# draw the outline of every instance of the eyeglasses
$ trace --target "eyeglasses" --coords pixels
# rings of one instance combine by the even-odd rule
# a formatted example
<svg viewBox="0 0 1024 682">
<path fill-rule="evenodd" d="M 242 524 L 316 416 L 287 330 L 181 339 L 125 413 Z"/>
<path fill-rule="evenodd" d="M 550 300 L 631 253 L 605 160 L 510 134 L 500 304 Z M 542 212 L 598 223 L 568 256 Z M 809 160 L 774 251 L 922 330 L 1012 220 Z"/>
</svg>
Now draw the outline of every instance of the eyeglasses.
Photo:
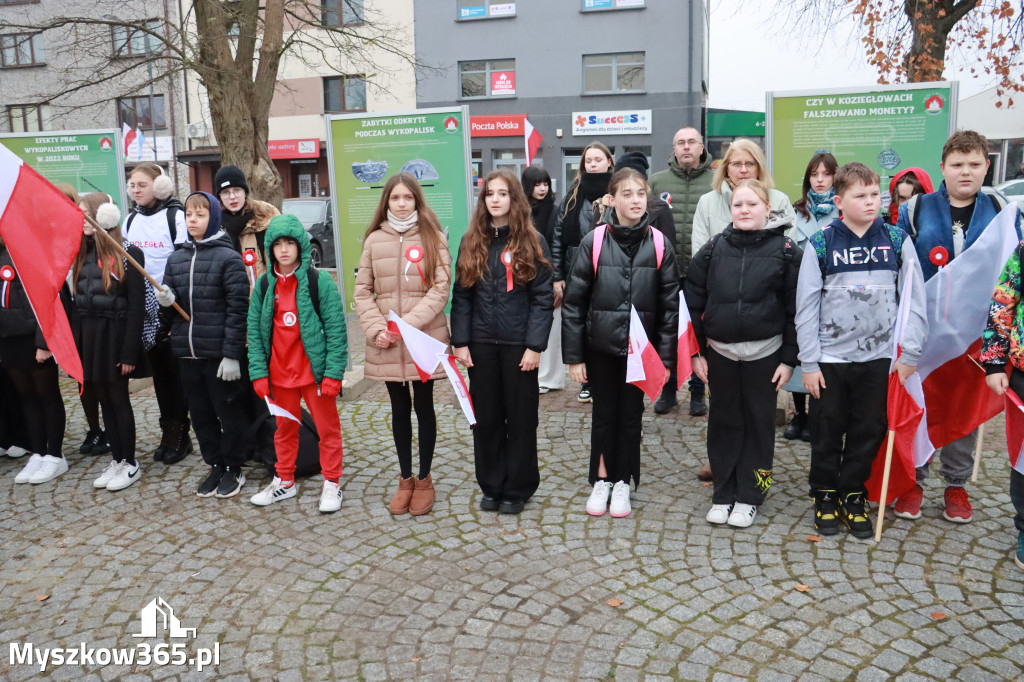
<svg viewBox="0 0 1024 682">
<path fill-rule="evenodd" d="M 732 161 L 728 164 L 730 168 L 736 169 L 757 168 L 759 164 L 755 161 Z"/>
<path fill-rule="evenodd" d="M 695 139 L 689 139 L 685 140 L 677 140 L 674 145 L 680 147 L 689 146 L 693 147 L 701 145 L 703 143 L 699 140 Z"/>
<path fill-rule="evenodd" d="M 245 190 L 239 187 L 233 187 L 231 188 L 226 188 L 220 192 L 220 197 L 230 197 L 245 196 Z"/>
</svg>

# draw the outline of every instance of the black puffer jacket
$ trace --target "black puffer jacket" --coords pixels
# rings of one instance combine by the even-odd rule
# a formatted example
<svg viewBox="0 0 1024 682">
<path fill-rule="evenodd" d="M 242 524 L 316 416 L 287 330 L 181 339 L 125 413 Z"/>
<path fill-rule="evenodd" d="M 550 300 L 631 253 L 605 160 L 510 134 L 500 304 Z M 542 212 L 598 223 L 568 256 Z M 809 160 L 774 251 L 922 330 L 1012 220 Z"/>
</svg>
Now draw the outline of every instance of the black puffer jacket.
<svg viewBox="0 0 1024 682">
<path fill-rule="evenodd" d="M 781 362 L 796 367 L 798 347 L 794 323 L 797 284 L 802 252 L 783 232 L 792 225 L 787 217 L 759 231 L 740 231 L 729 225 L 717 239 L 713 238 L 694 255 L 689 267 L 685 290 L 686 298 L 695 333 L 702 352 L 706 352 L 708 337 L 723 343 L 735 343 L 768 339 L 780 334 L 783 338 Z"/>
<path fill-rule="evenodd" d="M 535 264 L 537 274 L 533 280 L 524 286 L 514 282 L 512 291 L 507 291 L 506 270 L 500 256 L 508 244 L 508 226 L 497 229 L 488 247 L 488 263 L 482 279 L 469 288 L 455 281 L 451 311 L 451 344 L 453 348 L 464 347 L 472 343 L 485 343 L 505 345 L 521 345 L 537 352 L 545 351 L 553 318 L 553 270 L 537 260 Z M 545 259 L 551 262 L 551 255 L 546 240 L 538 235 Z"/>
<path fill-rule="evenodd" d="M 107 293 L 104 287 L 101 270 L 92 238 L 85 240 L 87 252 L 76 282 L 74 300 L 78 318 L 106 318 L 115 320 L 116 340 L 121 344 L 116 356 L 120 364 L 139 366 L 143 347 L 143 325 L 145 317 L 145 288 L 148 284 L 140 273 L 131 265 L 125 266 L 123 281 L 119 283 L 112 293 Z M 138 247 L 127 245 L 124 249 L 143 267 L 145 260 L 143 253 Z M 81 345 L 81 334 L 77 337 Z"/>
<path fill-rule="evenodd" d="M 566 283 L 562 316 L 562 359 L 567 364 L 584 363 L 587 349 L 618 356 L 627 356 L 629 345 L 630 307 L 635 307 L 648 338 L 665 365 L 671 366 L 675 361 L 678 314 L 678 275 L 674 252 L 664 235 L 665 244 L 662 261 L 659 268 L 654 240 L 658 236 L 650 229 L 647 215 L 634 227 L 619 226 L 612 211 L 609 226 L 604 236 L 595 278 L 593 259 L 595 233 L 591 232 L 584 237 Z"/>
<path fill-rule="evenodd" d="M 174 293 L 176 301 L 191 317 L 187 321 L 171 307 L 161 310 L 161 328 L 170 330 L 171 350 L 176 357 L 213 359 L 228 358 L 240 360 L 244 357 L 246 345 L 246 319 L 249 301 L 249 282 L 241 256 L 234 248 L 231 238 L 221 230 L 212 236 L 197 242 L 190 239 L 169 257 L 163 281 Z"/>
<path fill-rule="evenodd" d="M 12 259 L 5 246 L 0 245 L 0 337 L 7 338 L 34 335 L 36 349 L 48 350 L 23 286 L 20 277 L 14 268 Z"/>
</svg>

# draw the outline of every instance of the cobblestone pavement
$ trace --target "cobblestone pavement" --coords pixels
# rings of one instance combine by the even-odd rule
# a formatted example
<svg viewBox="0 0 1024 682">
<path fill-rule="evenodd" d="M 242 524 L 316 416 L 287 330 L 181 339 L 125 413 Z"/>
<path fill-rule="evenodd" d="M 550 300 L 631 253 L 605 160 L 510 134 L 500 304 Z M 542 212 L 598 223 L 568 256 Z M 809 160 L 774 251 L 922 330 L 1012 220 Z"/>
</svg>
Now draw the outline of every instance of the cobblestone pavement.
<svg viewBox="0 0 1024 682">
<path fill-rule="evenodd" d="M 242 495 L 226 500 L 197 498 L 193 489 L 207 471 L 197 455 L 169 468 L 142 456 L 143 479 L 123 492 L 95 491 L 91 485 L 107 458 L 69 455 L 71 470 L 57 481 L 37 486 L 12 483 L 23 462 L 0 457 L 0 677 L 7 679 L 320 679 L 623 680 L 1020 679 L 1024 673 L 1024 574 L 1012 564 L 1014 533 L 1001 417 L 990 425 L 978 484 L 970 486 L 976 519 L 963 527 L 942 520 L 940 482 L 929 479 L 923 517 L 915 523 L 890 516 L 880 545 L 842 534 L 813 543 L 811 505 L 805 494 L 809 447 L 777 439 L 774 486 L 752 529 L 713 528 L 703 520 L 711 492 L 694 478 L 704 450 L 706 422 L 677 411 L 662 417 L 645 412 L 642 480 L 629 518 L 588 517 L 585 512 L 589 412 L 570 389 L 541 396 L 541 487 L 519 518 L 478 511 L 469 428 L 447 390 L 437 390 L 439 438 L 434 472 L 439 501 L 428 517 L 391 517 L 386 508 L 397 477 L 386 394 L 379 384 L 340 403 L 346 449 L 343 509 L 332 516 L 318 513 L 319 480 L 301 480 L 298 498 L 259 509 L 247 500 L 270 476 L 253 467 Z M 10 646 L 114 648 L 183 640 L 191 648 L 219 646 L 219 664 L 200 673 L 186 666 L 122 665 L 48 668 L 12 663 Z M 197 628 L 196 640 L 137 639 L 141 609 L 158 596 L 169 602 L 184 627 Z M 158 441 L 156 400 L 145 391 L 135 396 L 140 452 L 151 452 Z M 86 429 L 78 401 L 69 388 L 66 452 L 74 452 Z"/>
</svg>

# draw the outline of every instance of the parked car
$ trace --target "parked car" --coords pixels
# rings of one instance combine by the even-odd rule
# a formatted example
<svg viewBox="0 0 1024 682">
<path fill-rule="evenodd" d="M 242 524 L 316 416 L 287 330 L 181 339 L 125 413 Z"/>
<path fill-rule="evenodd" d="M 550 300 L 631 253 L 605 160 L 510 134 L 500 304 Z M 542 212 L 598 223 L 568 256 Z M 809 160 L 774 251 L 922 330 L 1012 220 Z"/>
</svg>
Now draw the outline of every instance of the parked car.
<svg viewBox="0 0 1024 682">
<path fill-rule="evenodd" d="M 330 200 L 325 198 L 296 198 L 283 200 L 281 213 L 293 215 L 302 223 L 309 236 L 311 244 L 311 261 L 317 267 L 331 268 L 336 267 L 332 213 Z"/>
<path fill-rule="evenodd" d="M 994 187 L 1003 193 L 1011 201 L 1015 202 L 1022 211 L 1024 211 L 1024 178 L 1009 180 Z"/>
</svg>

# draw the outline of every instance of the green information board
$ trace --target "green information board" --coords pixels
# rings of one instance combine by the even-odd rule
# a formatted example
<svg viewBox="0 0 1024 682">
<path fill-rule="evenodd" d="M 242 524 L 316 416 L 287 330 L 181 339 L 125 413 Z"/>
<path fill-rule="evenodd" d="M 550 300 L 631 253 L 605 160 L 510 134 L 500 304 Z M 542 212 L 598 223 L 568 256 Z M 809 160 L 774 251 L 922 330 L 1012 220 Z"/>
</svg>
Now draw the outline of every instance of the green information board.
<svg viewBox="0 0 1024 682">
<path fill-rule="evenodd" d="M 90 130 L 86 131 L 51 131 L 28 133 L 0 134 L 0 142 L 17 156 L 52 183 L 69 183 L 82 195 L 97 191 L 104 192 L 111 196 L 120 209 L 123 216 L 126 212 L 125 179 L 123 155 L 117 151 L 122 148 L 120 132 L 116 130 Z"/>
<path fill-rule="evenodd" d="M 447 233 L 453 260 L 468 223 L 472 194 L 468 108 L 460 107 L 448 109 L 426 109 L 384 114 L 365 114 L 330 116 L 327 120 L 328 155 L 339 278 L 348 312 L 354 312 L 352 294 L 364 235 L 378 203 L 384 183 L 393 175 L 403 170 L 415 176 L 422 186 L 426 201 L 436 213 Z"/>
<path fill-rule="evenodd" d="M 801 195 L 803 174 L 810 159 L 819 150 L 831 151 L 840 165 L 853 161 L 864 163 L 880 174 L 882 193 L 887 193 L 890 180 L 899 170 L 910 167 L 922 167 L 939 184 L 942 147 L 956 125 L 957 82 L 935 82 L 882 86 L 878 85 L 863 89 L 789 92 L 768 92 L 767 97 L 767 129 L 766 150 L 777 188 L 795 199 Z"/>
</svg>

